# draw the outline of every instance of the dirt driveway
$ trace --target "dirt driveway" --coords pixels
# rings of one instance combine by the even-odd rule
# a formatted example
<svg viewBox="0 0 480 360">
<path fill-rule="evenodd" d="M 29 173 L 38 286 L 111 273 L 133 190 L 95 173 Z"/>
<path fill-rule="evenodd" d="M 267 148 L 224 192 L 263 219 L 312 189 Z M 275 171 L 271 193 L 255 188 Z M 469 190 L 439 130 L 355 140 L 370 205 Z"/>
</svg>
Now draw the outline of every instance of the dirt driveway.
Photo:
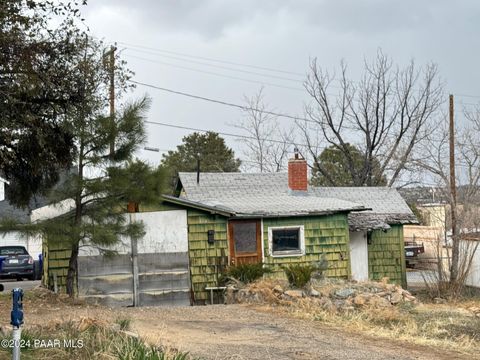
<svg viewBox="0 0 480 360">
<path fill-rule="evenodd" d="M 473 359 L 473 355 L 467 355 L 426 347 L 350 333 L 338 328 L 333 328 L 316 321 L 301 320 L 244 305 L 223 305 L 167 308 L 131 308 L 113 309 L 70 302 L 66 300 L 49 296 L 43 298 L 30 295 L 24 300 L 25 326 L 40 324 L 53 324 L 87 317 L 110 323 L 120 319 L 132 319 L 131 329 L 153 345 L 160 345 L 188 352 L 195 358 L 208 359 L 366 359 L 370 360 L 391 359 L 403 360 L 410 359 Z M 9 297 L 3 295 L 0 299 L 0 325 L 8 326 L 11 305 Z"/>
<path fill-rule="evenodd" d="M 152 343 L 158 343 L 185 351 L 205 359 L 366 359 L 370 360 L 391 359 L 471 359 L 473 357 L 451 352 L 440 351 L 425 347 L 373 338 L 352 334 L 314 322 L 290 318 L 248 307 L 239 305 L 220 306 L 214 306 L 179 308 L 161 308 L 129 309 L 124 313 L 132 318 L 135 331 Z"/>
</svg>

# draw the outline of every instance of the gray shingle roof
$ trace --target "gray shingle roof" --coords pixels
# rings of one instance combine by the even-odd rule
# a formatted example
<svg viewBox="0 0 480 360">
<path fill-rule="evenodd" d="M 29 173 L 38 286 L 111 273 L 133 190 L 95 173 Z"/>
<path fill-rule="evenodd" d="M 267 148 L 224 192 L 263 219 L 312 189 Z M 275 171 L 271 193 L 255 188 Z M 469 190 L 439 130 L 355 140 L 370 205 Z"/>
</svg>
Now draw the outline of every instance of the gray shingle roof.
<svg viewBox="0 0 480 360">
<path fill-rule="evenodd" d="M 332 213 L 343 211 L 362 210 L 365 206 L 347 200 L 326 197 L 320 198 L 313 193 L 291 192 L 288 187 L 286 175 L 281 173 L 273 174 L 262 173 L 258 174 L 240 173 L 201 173 L 200 178 L 200 183 L 196 184 L 196 173 L 179 173 L 180 179 L 185 191 L 184 197 L 189 200 L 230 211 L 238 216 L 295 216 Z"/>
<path fill-rule="evenodd" d="M 384 229 L 389 228 L 389 224 L 415 223 L 416 219 L 408 206 L 397 191 L 393 188 L 381 187 L 310 187 L 306 193 L 294 193 L 288 189 L 288 173 L 201 173 L 199 185 L 196 181 L 196 173 L 180 173 L 179 177 L 184 190 L 182 196 L 189 200 L 215 207 L 227 209 L 235 214 L 269 216 L 288 216 L 327 213 L 367 209 L 371 210 L 361 212 L 355 211 L 349 214 L 349 221 L 351 229 Z"/>
</svg>

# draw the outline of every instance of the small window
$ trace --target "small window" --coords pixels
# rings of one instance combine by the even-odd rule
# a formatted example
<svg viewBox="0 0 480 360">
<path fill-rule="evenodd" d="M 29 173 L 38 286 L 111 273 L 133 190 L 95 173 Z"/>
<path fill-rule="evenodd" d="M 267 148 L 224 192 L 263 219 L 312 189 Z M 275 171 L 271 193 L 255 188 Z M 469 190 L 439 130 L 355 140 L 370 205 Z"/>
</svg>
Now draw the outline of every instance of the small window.
<svg viewBox="0 0 480 360">
<path fill-rule="evenodd" d="M 300 256 L 304 254 L 304 249 L 303 226 L 288 226 L 290 227 L 274 228 L 269 228 L 269 239 L 272 256 Z"/>
</svg>

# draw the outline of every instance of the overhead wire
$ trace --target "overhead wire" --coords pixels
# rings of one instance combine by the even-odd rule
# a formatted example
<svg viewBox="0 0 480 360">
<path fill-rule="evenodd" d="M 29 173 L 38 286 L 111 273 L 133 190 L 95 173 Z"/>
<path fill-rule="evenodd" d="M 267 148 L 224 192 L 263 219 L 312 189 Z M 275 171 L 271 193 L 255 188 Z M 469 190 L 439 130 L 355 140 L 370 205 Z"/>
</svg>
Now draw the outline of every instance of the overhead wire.
<svg viewBox="0 0 480 360">
<path fill-rule="evenodd" d="M 295 79 L 286 77 L 269 74 L 253 71 L 248 70 L 238 69 L 231 67 L 214 64 L 212 64 L 205 62 L 181 58 L 177 56 L 162 54 L 149 51 L 141 50 L 129 47 L 124 47 L 128 51 L 138 52 L 176 60 L 186 62 L 197 64 L 210 67 L 232 71 L 261 76 L 265 77 L 269 77 L 277 79 L 299 83 L 305 82 L 299 78 Z"/>
<path fill-rule="evenodd" d="M 205 129 L 185 126 L 172 124 L 162 122 L 146 120 L 145 119 L 144 123 L 150 124 L 185 130 L 202 132 L 206 133 L 210 132 L 214 132 L 220 135 L 238 138 L 248 140 L 258 140 L 270 142 L 274 143 L 287 144 L 297 146 L 306 146 L 308 145 L 289 141 L 285 141 L 276 139 L 262 138 L 257 138 L 252 136 L 232 133 Z"/>
<path fill-rule="evenodd" d="M 248 82 L 276 87 L 281 88 L 298 91 L 305 91 L 304 89 L 285 85 L 278 84 L 262 81 L 233 76 L 195 68 L 188 67 L 151 59 L 141 57 L 134 55 L 125 54 L 124 56 L 141 60 L 162 65 L 167 66 L 173 67 L 185 70 L 211 75 L 219 77 L 226 78 Z"/>
<path fill-rule="evenodd" d="M 179 56 L 187 58 L 204 60 L 217 63 L 232 65 L 234 66 L 251 68 L 265 71 L 295 75 L 304 79 L 306 74 L 297 72 L 269 67 L 224 60 L 190 54 L 152 47 L 120 41 L 115 41 L 116 44 L 121 44 L 128 47 L 126 48 L 130 50 L 147 53 L 158 56 L 167 57 L 178 60 L 196 63 L 207 66 L 215 66 L 215 65 L 197 61 L 179 58 Z M 275 77 L 282 80 L 303 82 L 303 80 L 298 79 L 298 80 L 290 78 L 278 77 L 273 75 L 257 73 L 258 72 L 250 72 L 254 75 Z M 459 97 L 480 98 L 480 95 L 461 93 L 454 93 L 454 95 Z M 229 70 L 250 73 L 243 70 L 217 66 L 217 67 Z M 480 105 L 473 103 L 462 103 L 466 105 Z M 166 54 L 176 55 L 174 56 L 164 55 Z M 151 62 L 155 60 L 147 59 Z"/>
<path fill-rule="evenodd" d="M 192 58 L 231 65 L 256 69 L 261 70 L 272 72 L 281 73 L 300 76 L 305 76 L 305 74 L 300 73 L 291 71 L 262 66 L 247 64 L 236 62 L 217 59 L 213 58 L 194 55 L 162 49 L 129 43 L 125 42 L 117 41 L 116 43 L 127 46 L 136 48 L 145 49 L 157 52 Z"/>
<path fill-rule="evenodd" d="M 243 110 L 248 110 L 257 111 L 269 115 L 292 119 L 293 120 L 299 120 L 309 122 L 318 123 L 314 120 L 303 117 L 282 113 L 264 110 L 234 103 L 202 96 L 180 91 L 175 90 L 150 84 L 134 80 L 128 80 L 128 82 L 139 85 L 163 91 L 196 99 L 236 108 Z"/>
</svg>

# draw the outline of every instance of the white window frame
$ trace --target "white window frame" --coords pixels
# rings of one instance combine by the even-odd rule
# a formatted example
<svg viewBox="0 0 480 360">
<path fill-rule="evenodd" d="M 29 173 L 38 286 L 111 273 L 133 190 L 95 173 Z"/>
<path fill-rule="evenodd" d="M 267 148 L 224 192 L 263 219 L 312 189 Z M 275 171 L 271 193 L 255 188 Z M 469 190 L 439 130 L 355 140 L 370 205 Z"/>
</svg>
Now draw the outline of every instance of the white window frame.
<svg viewBox="0 0 480 360">
<path fill-rule="evenodd" d="M 289 226 L 282 226 L 268 227 L 269 255 L 273 257 L 300 257 L 305 255 L 305 244 L 304 229 L 304 225 L 293 225 Z M 291 250 L 278 252 L 273 253 L 273 230 L 283 230 L 286 229 L 299 229 L 299 237 L 300 247 L 298 251 L 296 249 L 295 251 Z"/>
</svg>

